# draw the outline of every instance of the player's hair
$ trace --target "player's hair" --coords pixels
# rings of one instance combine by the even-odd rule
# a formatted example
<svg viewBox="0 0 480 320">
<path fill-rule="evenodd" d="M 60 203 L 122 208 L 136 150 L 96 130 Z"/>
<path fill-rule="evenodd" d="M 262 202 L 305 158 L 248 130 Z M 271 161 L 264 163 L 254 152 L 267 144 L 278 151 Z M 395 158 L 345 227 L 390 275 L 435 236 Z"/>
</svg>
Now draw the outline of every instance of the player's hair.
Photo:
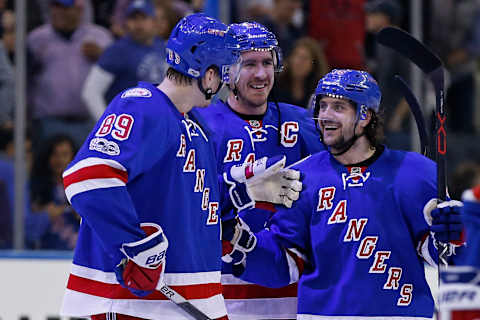
<svg viewBox="0 0 480 320">
<path fill-rule="evenodd" d="M 382 109 L 377 112 L 370 109 L 371 113 L 372 113 L 372 117 L 369 123 L 365 128 L 365 135 L 367 139 L 368 139 L 372 146 L 377 146 L 383 142 L 384 138 L 384 115 Z"/>
<path fill-rule="evenodd" d="M 166 72 L 166 77 L 170 80 L 174 82 L 176 84 L 182 86 L 191 86 L 193 82 L 193 78 L 185 75 L 182 73 L 176 70 L 171 67 L 169 67 Z"/>
</svg>

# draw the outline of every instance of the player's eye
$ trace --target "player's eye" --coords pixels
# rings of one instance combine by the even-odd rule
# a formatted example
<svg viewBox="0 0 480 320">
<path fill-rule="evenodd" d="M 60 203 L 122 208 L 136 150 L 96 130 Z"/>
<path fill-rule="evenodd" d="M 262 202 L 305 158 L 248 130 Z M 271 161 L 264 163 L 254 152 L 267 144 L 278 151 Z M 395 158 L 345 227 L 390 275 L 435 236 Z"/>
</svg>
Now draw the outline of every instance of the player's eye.
<svg viewBox="0 0 480 320">
<path fill-rule="evenodd" d="M 273 64 L 273 60 L 269 59 L 268 60 L 264 60 L 263 64 L 266 66 L 272 66 Z"/>
</svg>

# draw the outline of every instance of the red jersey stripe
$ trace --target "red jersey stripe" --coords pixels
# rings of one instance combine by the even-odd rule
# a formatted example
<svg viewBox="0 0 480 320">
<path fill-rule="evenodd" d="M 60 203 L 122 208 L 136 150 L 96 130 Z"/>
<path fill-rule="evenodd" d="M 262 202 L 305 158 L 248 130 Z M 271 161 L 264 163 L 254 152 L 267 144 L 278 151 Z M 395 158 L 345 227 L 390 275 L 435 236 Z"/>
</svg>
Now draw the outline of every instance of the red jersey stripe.
<svg viewBox="0 0 480 320">
<path fill-rule="evenodd" d="M 287 286 L 280 288 L 269 288 L 253 284 L 249 284 L 223 285 L 223 295 L 225 299 L 244 299 L 267 298 L 278 298 L 293 297 L 297 297 L 297 283 L 294 283 Z"/>
<path fill-rule="evenodd" d="M 112 167 L 104 164 L 100 164 L 98 165 L 94 165 L 82 168 L 64 177 L 64 188 L 66 188 L 71 184 L 91 179 L 98 179 L 117 178 L 126 183 L 128 180 L 128 172 L 118 169 Z"/>
<path fill-rule="evenodd" d="M 156 291 L 145 297 L 141 298 L 135 295 L 119 284 L 111 284 L 85 278 L 70 274 L 67 285 L 67 288 L 78 292 L 111 299 L 133 299 L 156 300 L 168 300 L 160 291 Z M 222 288 L 220 283 L 210 283 L 206 284 L 185 285 L 179 286 L 169 286 L 176 291 L 186 299 L 206 299 L 222 293 Z"/>
</svg>

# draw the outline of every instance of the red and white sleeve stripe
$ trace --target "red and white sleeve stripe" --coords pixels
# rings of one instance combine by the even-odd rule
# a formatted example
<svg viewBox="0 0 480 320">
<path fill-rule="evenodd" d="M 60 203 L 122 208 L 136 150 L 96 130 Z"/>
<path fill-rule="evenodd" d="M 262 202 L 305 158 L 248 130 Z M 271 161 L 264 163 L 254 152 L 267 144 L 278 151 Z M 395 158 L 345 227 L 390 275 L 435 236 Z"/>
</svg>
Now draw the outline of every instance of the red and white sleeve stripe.
<svg viewBox="0 0 480 320">
<path fill-rule="evenodd" d="M 303 272 L 305 263 L 307 260 L 306 256 L 300 252 L 300 251 L 295 248 L 287 248 L 289 249 L 285 249 L 287 261 L 289 269 L 290 277 L 290 284 L 291 284 L 298 281 Z"/>
<path fill-rule="evenodd" d="M 78 162 L 63 173 L 63 178 L 65 191 L 68 201 L 71 202 L 71 198 L 77 194 L 96 189 L 125 186 L 128 180 L 128 174 L 126 168 L 118 162 L 113 160 L 91 157 L 89 157 Z"/>
</svg>

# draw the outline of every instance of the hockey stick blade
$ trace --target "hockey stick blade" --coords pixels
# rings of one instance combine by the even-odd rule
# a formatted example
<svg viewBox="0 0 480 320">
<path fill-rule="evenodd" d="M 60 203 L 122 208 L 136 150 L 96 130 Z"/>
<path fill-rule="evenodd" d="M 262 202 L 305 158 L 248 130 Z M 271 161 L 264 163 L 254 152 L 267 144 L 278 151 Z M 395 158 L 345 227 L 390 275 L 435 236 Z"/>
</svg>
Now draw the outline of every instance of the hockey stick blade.
<svg viewBox="0 0 480 320">
<path fill-rule="evenodd" d="M 392 49 L 402 54 L 410 60 L 421 69 L 424 73 L 429 74 L 438 68 L 442 66 L 442 63 L 438 56 L 437 56 L 420 42 L 408 33 L 398 28 L 391 27 L 387 27 L 378 32 L 376 39 L 379 43 Z M 413 38 L 416 41 L 412 41 Z"/>
<path fill-rule="evenodd" d="M 196 307 L 177 292 L 168 286 L 164 283 L 160 283 L 160 287 L 157 286 L 161 293 L 187 313 L 195 320 L 213 320 L 210 318 Z"/>
<path fill-rule="evenodd" d="M 425 156 L 429 153 L 429 142 L 423 114 L 417 99 L 406 82 L 399 75 L 395 75 L 394 78 L 406 100 L 414 116 L 420 138 L 421 146 L 421 154 Z"/>
</svg>

